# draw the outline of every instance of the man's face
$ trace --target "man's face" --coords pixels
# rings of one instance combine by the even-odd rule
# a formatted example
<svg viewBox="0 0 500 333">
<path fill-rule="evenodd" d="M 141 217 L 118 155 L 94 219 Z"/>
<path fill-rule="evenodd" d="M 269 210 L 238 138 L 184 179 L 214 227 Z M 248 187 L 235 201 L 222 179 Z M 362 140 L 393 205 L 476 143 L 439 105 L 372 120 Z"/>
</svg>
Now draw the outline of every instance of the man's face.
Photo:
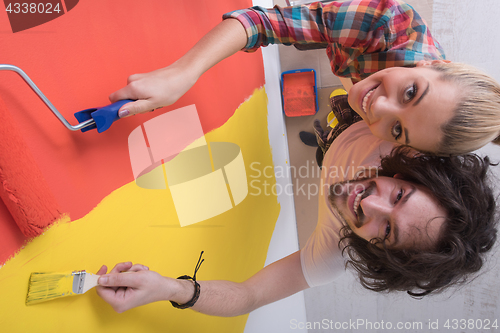
<svg viewBox="0 0 500 333">
<path fill-rule="evenodd" d="M 355 181 L 344 182 L 333 184 L 330 188 L 330 200 L 350 228 L 359 236 L 369 241 L 375 238 L 383 239 L 389 248 L 402 249 L 425 249 L 434 246 L 439 236 L 441 226 L 445 220 L 446 214 L 445 210 L 439 205 L 437 200 L 427 188 L 398 178 L 396 174 L 395 178 L 385 177 L 379 177 Z"/>
</svg>

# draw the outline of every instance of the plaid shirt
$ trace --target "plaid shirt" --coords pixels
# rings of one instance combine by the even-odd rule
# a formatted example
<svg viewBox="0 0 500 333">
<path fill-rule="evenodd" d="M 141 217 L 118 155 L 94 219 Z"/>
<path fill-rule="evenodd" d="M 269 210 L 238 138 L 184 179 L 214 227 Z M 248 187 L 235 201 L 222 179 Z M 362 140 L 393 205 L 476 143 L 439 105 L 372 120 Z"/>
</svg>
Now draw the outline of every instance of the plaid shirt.
<svg viewBox="0 0 500 333">
<path fill-rule="evenodd" d="M 242 23 L 246 30 L 249 39 L 243 51 L 252 52 L 263 46 L 279 43 L 289 45 L 295 43 L 321 43 L 326 46 L 332 69 L 335 75 L 352 79 L 358 81 L 384 68 L 393 67 L 413 66 L 420 60 L 446 59 L 444 53 L 438 42 L 434 40 L 423 18 L 408 4 L 395 0 L 355 0 L 342 3 L 334 2 L 323 4 L 319 2 L 308 5 L 281 8 L 276 6 L 272 9 L 257 7 L 226 13 L 223 18 L 236 18 Z"/>
</svg>

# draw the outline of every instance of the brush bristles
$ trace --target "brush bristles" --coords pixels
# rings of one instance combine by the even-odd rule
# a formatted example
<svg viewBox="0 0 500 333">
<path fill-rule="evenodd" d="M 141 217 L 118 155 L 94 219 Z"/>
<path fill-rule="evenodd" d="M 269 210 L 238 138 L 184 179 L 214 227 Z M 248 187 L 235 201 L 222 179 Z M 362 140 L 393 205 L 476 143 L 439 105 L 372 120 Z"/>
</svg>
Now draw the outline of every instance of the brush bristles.
<svg viewBox="0 0 500 333">
<path fill-rule="evenodd" d="M 61 297 L 73 295 L 74 294 L 72 290 L 74 277 L 71 272 L 67 273 L 31 273 L 26 301 L 26 305 L 34 304 Z"/>
</svg>

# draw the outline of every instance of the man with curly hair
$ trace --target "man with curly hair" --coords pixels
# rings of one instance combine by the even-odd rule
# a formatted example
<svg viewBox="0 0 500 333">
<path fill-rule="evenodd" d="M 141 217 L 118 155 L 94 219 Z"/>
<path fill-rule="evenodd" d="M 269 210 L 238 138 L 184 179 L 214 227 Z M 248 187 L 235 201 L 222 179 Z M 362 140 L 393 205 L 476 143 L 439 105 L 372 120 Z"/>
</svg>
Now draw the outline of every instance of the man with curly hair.
<svg viewBox="0 0 500 333">
<path fill-rule="evenodd" d="M 407 291 L 414 296 L 422 296 L 466 281 L 482 267 L 485 253 L 491 249 L 496 239 L 495 200 L 487 179 L 488 160 L 472 155 L 457 157 L 443 157 L 422 155 L 406 147 L 394 148 L 393 144 L 373 137 L 364 121 L 352 125 L 337 137 L 324 156 L 319 203 L 318 225 L 304 248 L 264 268 L 246 281 L 239 283 L 227 281 L 194 281 L 164 277 L 139 264 L 119 263 L 107 274 L 105 265 L 98 272 L 101 276 L 97 293 L 118 312 L 155 301 L 170 300 L 177 307 L 193 309 L 208 314 L 222 316 L 240 315 L 308 288 L 331 282 L 350 265 L 357 271 L 362 285 L 374 291 Z"/>
</svg>

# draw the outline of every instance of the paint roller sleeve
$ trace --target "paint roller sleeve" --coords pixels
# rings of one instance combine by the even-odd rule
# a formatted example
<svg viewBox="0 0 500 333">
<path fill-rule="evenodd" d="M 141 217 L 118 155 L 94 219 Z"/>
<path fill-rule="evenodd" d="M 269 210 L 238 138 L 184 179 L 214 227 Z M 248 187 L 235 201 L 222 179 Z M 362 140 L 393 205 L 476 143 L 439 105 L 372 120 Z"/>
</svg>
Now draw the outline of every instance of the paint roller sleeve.
<svg viewBox="0 0 500 333">
<path fill-rule="evenodd" d="M 52 194 L 37 165 L 21 135 L 17 130 L 12 118 L 7 109 L 2 99 L 0 97 L 0 197 L 24 235 L 28 237 L 34 237 L 42 233 L 45 228 L 63 216 L 62 215 L 55 198 Z"/>
</svg>

